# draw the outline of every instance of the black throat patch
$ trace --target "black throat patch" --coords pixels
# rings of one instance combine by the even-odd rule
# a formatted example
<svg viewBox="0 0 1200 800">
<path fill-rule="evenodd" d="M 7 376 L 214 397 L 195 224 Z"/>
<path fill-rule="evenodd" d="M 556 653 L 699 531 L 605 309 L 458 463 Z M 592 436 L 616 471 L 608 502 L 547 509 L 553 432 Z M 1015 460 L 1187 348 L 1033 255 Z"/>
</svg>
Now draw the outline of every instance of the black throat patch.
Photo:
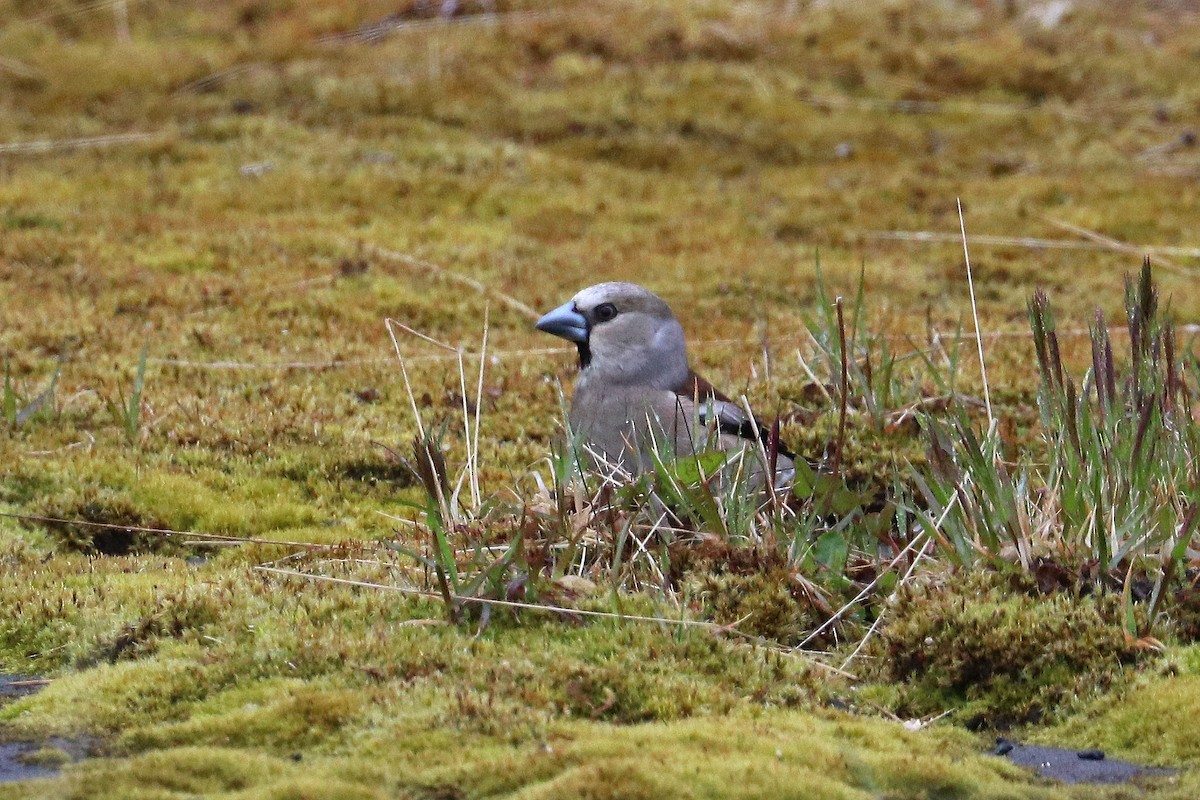
<svg viewBox="0 0 1200 800">
<path fill-rule="evenodd" d="M 579 358 L 580 369 L 582 370 L 590 365 L 592 359 L 592 355 L 588 341 L 587 340 L 580 342 L 576 342 Z"/>
</svg>

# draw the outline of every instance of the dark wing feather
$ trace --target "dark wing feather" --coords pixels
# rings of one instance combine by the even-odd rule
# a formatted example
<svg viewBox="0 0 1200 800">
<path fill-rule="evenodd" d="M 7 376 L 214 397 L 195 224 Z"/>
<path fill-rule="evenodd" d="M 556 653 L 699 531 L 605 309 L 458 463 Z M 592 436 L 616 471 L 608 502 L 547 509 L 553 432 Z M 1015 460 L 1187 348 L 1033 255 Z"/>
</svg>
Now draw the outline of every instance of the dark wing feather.
<svg viewBox="0 0 1200 800">
<path fill-rule="evenodd" d="M 695 402 L 702 422 L 708 424 L 707 413 L 710 408 L 716 412 L 718 430 L 722 433 L 733 435 L 751 441 L 761 441 L 769 450 L 771 429 L 760 422 L 756 418 L 752 419 L 731 399 L 694 371 L 690 370 L 684 382 L 675 389 L 675 393 L 679 396 Z M 794 460 L 797 456 L 779 441 L 777 448 L 778 453 Z"/>
</svg>

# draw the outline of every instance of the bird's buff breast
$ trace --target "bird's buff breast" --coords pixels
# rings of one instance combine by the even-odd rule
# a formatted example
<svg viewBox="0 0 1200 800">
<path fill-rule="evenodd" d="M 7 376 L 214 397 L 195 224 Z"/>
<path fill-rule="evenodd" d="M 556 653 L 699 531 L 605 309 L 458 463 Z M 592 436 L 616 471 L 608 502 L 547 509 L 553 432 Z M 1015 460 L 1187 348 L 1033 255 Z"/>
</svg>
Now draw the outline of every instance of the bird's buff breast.
<svg viewBox="0 0 1200 800">
<path fill-rule="evenodd" d="M 581 442 L 613 464 L 633 474 L 653 466 L 651 456 L 655 449 L 662 454 L 692 452 L 708 437 L 708 432 L 694 420 L 684 418 L 677 396 L 670 392 L 652 389 L 617 387 L 606 388 L 582 381 L 577 385 L 569 417 L 572 430 Z"/>
</svg>

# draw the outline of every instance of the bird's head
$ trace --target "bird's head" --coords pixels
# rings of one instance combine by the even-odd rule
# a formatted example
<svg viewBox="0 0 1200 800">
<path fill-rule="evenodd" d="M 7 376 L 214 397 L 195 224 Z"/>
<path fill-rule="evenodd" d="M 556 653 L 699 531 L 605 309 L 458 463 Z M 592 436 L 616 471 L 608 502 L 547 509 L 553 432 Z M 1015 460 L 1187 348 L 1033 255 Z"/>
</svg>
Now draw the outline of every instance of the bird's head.
<svg viewBox="0 0 1200 800">
<path fill-rule="evenodd" d="M 610 281 L 583 289 L 570 301 L 543 316 L 535 325 L 539 329 L 574 342 L 578 346 L 581 368 L 587 377 L 602 380 L 609 385 L 645 385 L 667 388 L 681 384 L 688 374 L 687 354 L 682 328 L 667 304 L 652 292 L 636 284 Z"/>
</svg>

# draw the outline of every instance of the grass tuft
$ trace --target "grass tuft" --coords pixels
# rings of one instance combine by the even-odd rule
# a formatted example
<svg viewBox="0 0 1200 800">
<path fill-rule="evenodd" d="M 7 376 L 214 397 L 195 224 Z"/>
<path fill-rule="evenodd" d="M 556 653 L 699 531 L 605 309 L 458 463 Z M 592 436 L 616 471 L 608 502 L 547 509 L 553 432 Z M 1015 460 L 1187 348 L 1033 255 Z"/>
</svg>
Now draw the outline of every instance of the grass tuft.
<svg viewBox="0 0 1200 800">
<path fill-rule="evenodd" d="M 1130 357 L 1122 369 L 1115 363 L 1111 338 L 1102 313 L 1098 311 L 1090 332 L 1092 364 L 1078 386 L 1064 365 L 1050 300 L 1040 289 L 1028 306 L 1040 381 L 1038 397 L 1041 431 L 1036 448 L 1009 456 L 999 440 L 979 435 L 964 410 L 947 423 L 929 419 L 933 474 L 916 477 L 933 513 L 945 516 L 935 533 L 944 555 L 965 566 L 981 560 L 997 567 L 1012 562 L 1031 573 L 1054 561 L 1082 580 L 1124 590 L 1128 599 L 1135 580 L 1149 580 L 1149 613 L 1135 626 L 1130 616 L 1125 626 L 1132 637 L 1148 635 L 1166 588 L 1182 586 L 1184 555 L 1197 531 L 1196 469 L 1200 431 L 1190 405 L 1200 373 L 1180 356 L 1173 325 L 1160 310 L 1148 260 L 1137 278 L 1125 280 Z"/>
</svg>

